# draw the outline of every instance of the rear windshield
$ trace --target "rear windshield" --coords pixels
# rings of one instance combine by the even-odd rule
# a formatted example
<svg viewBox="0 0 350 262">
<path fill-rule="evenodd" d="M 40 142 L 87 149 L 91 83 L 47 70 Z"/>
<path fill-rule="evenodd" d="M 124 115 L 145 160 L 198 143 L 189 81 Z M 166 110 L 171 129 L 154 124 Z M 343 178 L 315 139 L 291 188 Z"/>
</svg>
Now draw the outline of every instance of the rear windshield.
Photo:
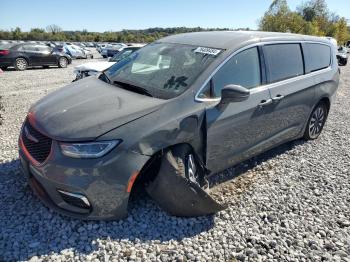
<svg viewBox="0 0 350 262">
<path fill-rule="evenodd" d="M 173 98 L 179 95 L 188 89 L 203 71 L 219 54 L 221 50 L 188 45 L 167 43 L 152 43 L 136 51 L 123 60 L 109 68 L 105 73 L 111 84 L 118 82 L 127 83 L 144 88 L 154 97 L 165 99 Z"/>
<path fill-rule="evenodd" d="M 4 43 L 6 44 L 0 43 L 0 49 L 2 50 L 9 49 L 15 45 L 17 44 L 15 43 Z"/>
</svg>

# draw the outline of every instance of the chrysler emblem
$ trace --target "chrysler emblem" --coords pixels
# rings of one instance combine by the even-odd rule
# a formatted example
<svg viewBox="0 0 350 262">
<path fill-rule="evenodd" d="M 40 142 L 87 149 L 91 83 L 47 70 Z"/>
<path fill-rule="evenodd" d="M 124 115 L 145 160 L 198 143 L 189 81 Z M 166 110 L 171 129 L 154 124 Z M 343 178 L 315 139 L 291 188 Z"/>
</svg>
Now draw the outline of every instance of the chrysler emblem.
<svg viewBox="0 0 350 262">
<path fill-rule="evenodd" d="M 27 138 L 28 139 L 35 143 L 37 143 L 40 141 L 32 135 L 29 131 L 27 127 L 24 127 L 24 131 L 25 135 Z"/>
</svg>

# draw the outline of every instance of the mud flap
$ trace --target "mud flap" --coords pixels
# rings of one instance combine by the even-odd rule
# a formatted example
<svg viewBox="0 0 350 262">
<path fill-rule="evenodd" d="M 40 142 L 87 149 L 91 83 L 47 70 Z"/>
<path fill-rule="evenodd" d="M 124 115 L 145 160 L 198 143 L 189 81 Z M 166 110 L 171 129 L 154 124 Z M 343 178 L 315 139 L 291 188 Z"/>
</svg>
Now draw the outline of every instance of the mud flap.
<svg viewBox="0 0 350 262">
<path fill-rule="evenodd" d="M 162 209 L 171 215 L 185 217 L 192 217 L 212 214 L 224 209 L 225 207 L 217 202 L 206 192 L 198 185 L 187 179 L 181 171 L 171 151 L 168 151 L 163 157 L 159 172 L 155 179 L 146 186 L 146 190 L 151 197 L 157 202 Z"/>
</svg>

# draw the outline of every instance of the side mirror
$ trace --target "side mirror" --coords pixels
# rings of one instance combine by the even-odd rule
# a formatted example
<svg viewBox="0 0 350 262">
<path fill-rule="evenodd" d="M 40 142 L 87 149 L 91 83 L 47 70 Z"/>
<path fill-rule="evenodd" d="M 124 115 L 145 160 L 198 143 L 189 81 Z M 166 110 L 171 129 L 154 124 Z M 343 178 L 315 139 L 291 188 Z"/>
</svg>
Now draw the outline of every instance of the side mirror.
<svg viewBox="0 0 350 262">
<path fill-rule="evenodd" d="M 235 85 L 231 84 L 229 85 L 227 85 L 222 89 L 221 94 L 221 103 L 225 103 L 238 102 L 244 101 L 248 99 L 250 95 L 250 90 L 239 85 Z"/>
</svg>

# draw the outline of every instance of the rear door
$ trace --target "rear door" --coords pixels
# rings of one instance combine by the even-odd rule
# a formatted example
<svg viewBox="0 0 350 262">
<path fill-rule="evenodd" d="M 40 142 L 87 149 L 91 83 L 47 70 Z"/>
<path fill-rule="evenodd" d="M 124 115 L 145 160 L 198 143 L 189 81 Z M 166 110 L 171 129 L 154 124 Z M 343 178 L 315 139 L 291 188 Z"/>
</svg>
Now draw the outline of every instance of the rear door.
<svg viewBox="0 0 350 262">
<path fill-rule="evenodd" d="M 250 90 L 250 96 L 246 101 L 240 102 L 234 102 L 222 105 L 208 106 L 206 114 L 207 128 L 207 154 L 206 165 L 211 172 L 217 172 L 235 164 L 242 160 L 250 157 L 264 150 L 265 146 L 265 140 L 272 135 L 270 127 L 272 120 L 269 116 L 271 102 L 272 102 L 268 88 L 262 84 L 265 82 L 262 70 L 260 53 L 258 47 L 254 47 L 242 51 L 234 56 L 223 66 L 219 70 L 214 76 L 211 82 L 203 92 L 202 97 L 213 97 L 217 98 L 221 96 L 221 89 L 228 84 L 240 85 Z M 209 88 L 213 91 L 208 92 Z"/>
<path fill-rule="evenodd" d="M 30 65 L 38 65 L 40 60 L 38 54 L 38 52 L 36 48 L 35 44 L 26 44 L 21 47 L 22 51 L 24 52 L 26 57 L 27 57 L 29 61 L 28 61 Z"/>
<path fill-rule="evenodd" d="M 265 45 L 262 47 L 267 67 L 267 79 L 269 88 L 273 102 L 272 121 L 270 128 L 274 135 L 274 140 L 276 144 L 294 138 L 300 135 L 307 120 L 314 100 L 315 92 L 313 78 L 305 75 L 304 56 L 301 43 L 280 43 L 276 44 Z"/>
</svg>

